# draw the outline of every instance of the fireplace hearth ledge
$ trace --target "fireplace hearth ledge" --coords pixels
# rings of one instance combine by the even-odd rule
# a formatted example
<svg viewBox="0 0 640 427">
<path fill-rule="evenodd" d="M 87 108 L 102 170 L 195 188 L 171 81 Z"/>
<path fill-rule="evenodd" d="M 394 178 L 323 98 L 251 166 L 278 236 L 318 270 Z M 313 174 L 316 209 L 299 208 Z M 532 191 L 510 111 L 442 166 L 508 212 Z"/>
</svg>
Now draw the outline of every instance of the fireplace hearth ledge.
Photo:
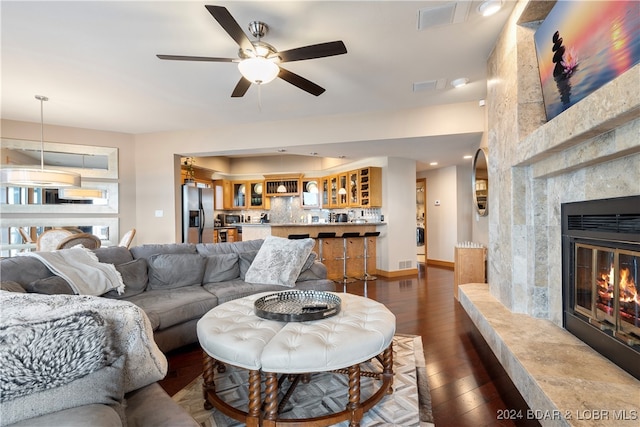
<svg viewBox="0 0 640 427">
<path fill-rule="evenodd" d="M 640 382 L 570 333 L 550 321 L 512 312 L 490 294 L 488 284 L 471 283 L 459 286 L 459 301 L 478 329 L 531 409 L 531 416 L 539 420 L 543 426 L 636 426 L 640 417 Z"/>
</svg>

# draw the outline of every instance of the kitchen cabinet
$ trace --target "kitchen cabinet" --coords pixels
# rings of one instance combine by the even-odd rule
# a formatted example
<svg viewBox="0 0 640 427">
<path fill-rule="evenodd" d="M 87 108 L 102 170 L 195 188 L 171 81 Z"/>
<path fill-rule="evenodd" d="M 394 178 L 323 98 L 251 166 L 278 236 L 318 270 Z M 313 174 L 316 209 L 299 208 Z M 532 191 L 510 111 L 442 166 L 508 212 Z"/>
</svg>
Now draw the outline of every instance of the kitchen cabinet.
<svg viewBox="0 0 640 427">
<path fill-rule="evenodd" d="M 348 206 L 348 193 L 347 176 L 347 172 L 338 174 L 338 207 L 344 207 Z"/>
<path fill-rule="evenodd" d="M 321 178 L 321 207 L 325 208 L 329 208 L 330 206 L 330 177 L 326 176 L 328 177 L 325 177 Z"/>
<path fill-rule="evenodd" d="M 360 188 L 359 188 L 361 207 L 382 207 L 382 169 L 379 167 L 367 167 L 359 169 L 359 182 Z"/>
<path fill-rule="evenodd" d="M 244 181 L 234 181 L 231 183 L 232 199 L 232 209 L 245 209 L 247 206 L 247 183 Z"/>
<path fill-rule="evenodd" d="M 265 185 L 264 192 L 265 196 L 300 196 L 300 187 L 302 175 L 300 174 L 287 174 L 285 175 L 265 175 Z M 283 186 L 285 190 L 284 192 L 278 192 L 277 189 L 281 186 Z"/>
<path fill-rule="evenodd" d="M 334 208 L 339 206 L 338 201 L 338 175 L 333 175 L 329 177 L 329 207 Z"/>
<path fill-rule="evenodd" d="M 320 205 L 320 188 L 319 178 L 310 178 L 302 180 L 302 191 L 301 206 L 304 208 L 318 208 Z"/>
<path fill-rule="evenodd" d="M 247 207 L 251 209 L 262 209 L 265 207 L 264 186 L 264 181 L 248 181 L 245 188 L 248 189 L 247 200 Z"/>
<path fill-rule="evenodd" d="M 233 208 L 233 199 L 232 182 L 228 180 L 213 180 L 214 196 L 214 206 L 215 210 L 228 210 Z"/>
<path fill-rule="evenodd" d="M 360 197 L 359 176 L 359 170 L 349 171 L 347 178 L 347 185 L 348 207 L 361 207 Z"/>
</svg>

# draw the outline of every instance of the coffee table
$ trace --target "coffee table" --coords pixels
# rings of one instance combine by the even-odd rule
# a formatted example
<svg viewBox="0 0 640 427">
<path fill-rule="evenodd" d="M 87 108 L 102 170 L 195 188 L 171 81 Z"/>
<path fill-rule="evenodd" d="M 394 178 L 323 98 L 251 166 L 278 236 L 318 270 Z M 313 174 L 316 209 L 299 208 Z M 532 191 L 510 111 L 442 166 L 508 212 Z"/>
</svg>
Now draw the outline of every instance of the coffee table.
<svg viewBox="0 0 640 427">
<path fill-rule="evenodd" d="M 358 426 L 365 412 L 371 408 L 386 394 L 392 393 L 393 371 L 392 341 L 395 331 L 395 316 L 383 305 L 370 299 L 346 293 L 336 293 L 342 300 L 340 314 L 324 319 L 304 322 L 283 322 L 264 319 L 254 314 L 254 302 L 259 298 L 274 292 L 267 292 L 234 300 L 215 307 L 201 318 L 197 326 L 198 339 L 204 352 L 204 366 L 203 370 L 205 409 L 214 407 L 226 415 L 252 426 L 312 425 L 317 426 L 328 426 L 348 419 L 351 426 Z M 278 415 L 278 374 L 287 376 L 329 371 L 349 375 L 348 400 L 343 411 L 318 417 L 299 419 L 281 419 Z M 229 364 L 249 371 L 249 399 L 247 411 L 229 405 L 217 395 L 214 382 L 215 370 L 224 370 L 224 364 Z M 366 401 L 360 402 L 360 376 L 372 377 L 380 380 L 380 387 Z M 360 364 L 376 357 L 382 364 L 381 372 L 366 372 L 360 370 Z M 265 383 L 263 400 L 261 386 L 263 378 Z"/>
</svg>

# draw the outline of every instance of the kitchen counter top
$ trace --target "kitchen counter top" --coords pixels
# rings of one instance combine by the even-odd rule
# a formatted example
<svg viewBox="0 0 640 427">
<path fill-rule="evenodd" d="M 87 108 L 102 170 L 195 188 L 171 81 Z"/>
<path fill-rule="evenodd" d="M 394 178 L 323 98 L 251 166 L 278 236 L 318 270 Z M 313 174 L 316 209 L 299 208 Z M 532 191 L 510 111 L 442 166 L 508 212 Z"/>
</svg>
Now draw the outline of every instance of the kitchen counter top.
<svg viewBox="0 0 640 427">
<path fill-rule="evenodd" d="M 303 227 L 342 226 L 368 226 L 373 225 L 377 226 L 384 225 L 388 224 L 385 222 L 366 222 L 362 223 L 356 222 L 333 222 L 329 223 L 241 223 L 236 226 L 259 226 L 282 227 Z"/>
</svg>

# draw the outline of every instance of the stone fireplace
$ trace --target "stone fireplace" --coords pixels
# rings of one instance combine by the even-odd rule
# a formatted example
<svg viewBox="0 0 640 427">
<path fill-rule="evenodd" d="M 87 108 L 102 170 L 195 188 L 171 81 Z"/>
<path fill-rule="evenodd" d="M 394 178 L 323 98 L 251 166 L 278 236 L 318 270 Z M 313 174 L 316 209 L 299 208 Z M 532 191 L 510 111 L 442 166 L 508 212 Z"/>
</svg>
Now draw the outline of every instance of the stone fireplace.
<svg viewBox="0 0 640 427">
<path fill-rule="evenodd" d="M 560 114 L 550 121 L 546 122 L 533 37 L 535 31 L 555 2 L 519 1 L 488 60 L 487 120 L 490 178 L 487 270 L 489 295 L 473 294 L 486 308 L 530 320 L 537 326 L 541 323 L 564 333 L 562 245 L 562 204 L 640 195 L 640 64 L 636 66 Z M 560 407 L 557 401 L 562 392 L 552 397 L 558 384 L 568 388 L 588 379 L 580 369 L 570 373 L 556 368 L 579 365 L 586 350 L 579 348 L 573 357 L 571 352 L 577 345 L 558 345 L 539 331 L 519 332 L 512 335 L 519 348 L 511 349 L 499 330 L 494 336 L 489 329 L 501 324 L 500 319 L 493 322 L 489 318 L 479 329 L 530 406 L 535 409 Z M 540 351 L 545 355 L 529 354 L 525 356 L 548 362 L 540 365 L 531 362 L 539 372 L 531 374 L 516 354 L 525 348 L 531 352 Z M 520 341 L 530 334 L 548 347 L 532 346 Z M 535 375 L 547 375 L 551 370 L 553 374 L 542 380 Z M 470 314 L 475 323 L 480 315 Z M 614 374 L 628 385 L 629 380 Z M 499 307 L 488 301 L 496 299 Z M 531 391 L 546 388 L 542 393 Z M 581 395 L 585 402 L 591 398 Z"/>
<path fill-rule="evenodd" d="M 640 196 L 617 198 L 562 204 L 562 248 L 564 319 L 565 328 L 632 375 L 640 380 L 640 299 L 638 292 L 640 285 Z"/>
</svg>

